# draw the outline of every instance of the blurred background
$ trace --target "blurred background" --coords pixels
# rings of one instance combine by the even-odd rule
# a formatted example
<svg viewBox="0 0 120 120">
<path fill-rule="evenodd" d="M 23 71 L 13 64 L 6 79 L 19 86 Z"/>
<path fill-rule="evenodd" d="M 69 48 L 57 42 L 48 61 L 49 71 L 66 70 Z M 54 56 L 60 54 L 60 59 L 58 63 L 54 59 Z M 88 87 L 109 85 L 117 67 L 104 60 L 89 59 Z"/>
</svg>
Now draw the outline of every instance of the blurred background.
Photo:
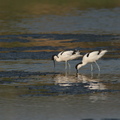
<svg viewBox="0 0 120 120">
<path fill-rule="evenodd" d="M 1 59 L 17 59 L 22 58 L 43 59 L 51 59 L 51 54 L 56 54 L 61 51 L 69 49 L 77 49 L 84 53 L 94 50 L 107 49 L 113 52 L 109 54 L 110 58 L 116 57 L 115 58 L 119 57 L 120 49 L 119 51 L 120 29 L 120 14 L 119 16 L 120 10 L 120 1 L 118 0 L 60 0 L 28 0 L 30 1 L 24 0 L 0 0 L 0 53 L 5 53 L 1 55 Z M 11 54 L 5 54 L 9 52 Z M 16 54 L 12 52 L 18 52 Z"/>
<path fill-rule="evenodd" d="M 16 0 L 0 0 L 0 35 L 22 34 L 29 34 L 33 33 L 37 34 L 44 33 L 79 33 L 106 34 L 119 34 L 120 28 L 119 19 L 120 21 L 120 14 L 119 16 L 120 10 L 120 1 L 118 0 L 66 0 Z"/>
<path fill-rule="evenodd" d="M 0 0 L 0 120 L 72 120 L 120 120 L 120 79 L 120 0 Z M 96 50 L 107 49 L 108 51 L 98 63 L 101 68 L 101 72 L 99 76 L 96 66 L 94 66 L 93 76 L 91 76 L 90 68 L 89 64 L 80 69 L 78 77 L 76 75 L 75 65 L 79 63 L 82 58 L 77 59 L 79 60 L 70 61 L 71 67 L 70 71 L 67 73 L 64 69 L 64 63 L 56 63 L 56 69 L 53 68 L 53 63 L 51 59 L 51 56 L 65 50 L 70 50 L 79 49 L 82 55 L 88 52 Z"/>
</svg>

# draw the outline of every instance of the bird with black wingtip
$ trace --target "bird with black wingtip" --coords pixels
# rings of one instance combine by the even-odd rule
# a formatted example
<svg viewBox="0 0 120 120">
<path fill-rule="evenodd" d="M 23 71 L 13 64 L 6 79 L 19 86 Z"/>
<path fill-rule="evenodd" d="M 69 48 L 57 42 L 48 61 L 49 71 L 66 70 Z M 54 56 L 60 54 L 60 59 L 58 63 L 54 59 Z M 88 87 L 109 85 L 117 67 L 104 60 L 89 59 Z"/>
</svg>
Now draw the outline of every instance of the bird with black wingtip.
<svg viewBox="0 0 120 120">
<path fill-rule="evenodd" d="M 59 53 L 57 54 L 59 55 L 53 55 L 52 58 L 54 65 L 54 69 L 55 67 L 55 61 L 60 62 L 65 62 L 65 69 L 67 69 L 68 64 L 70 69 L 70 63 L 69 65 L 68 61 L 76 59 L 80 57 L 82 57 L 82 54 L 81 56 L 80 51 L 76 50 L 69 50 L 67 51 L 63 51 Z"/>
<path fill-rule="evenodd" d="M 88 53 L 86 53 L 83 57 L 82 62 L 79 63 L 75 66 L 77 74 L 78 72 L 78 71 L 81 67 L 86 65 L 86 64 L 90 63 L 94 63 L 93 62 L 97 65 L 99 72 L 100 70 L 100 68 L 96 61 L 100 59 L 106 52 L 109 52 L 106 50 L 101 50 L 99 51 L 95 51 Z M 92 64 L 91 65 L 91 70 L 92 72 L 93 68 Z"/>
</svg>

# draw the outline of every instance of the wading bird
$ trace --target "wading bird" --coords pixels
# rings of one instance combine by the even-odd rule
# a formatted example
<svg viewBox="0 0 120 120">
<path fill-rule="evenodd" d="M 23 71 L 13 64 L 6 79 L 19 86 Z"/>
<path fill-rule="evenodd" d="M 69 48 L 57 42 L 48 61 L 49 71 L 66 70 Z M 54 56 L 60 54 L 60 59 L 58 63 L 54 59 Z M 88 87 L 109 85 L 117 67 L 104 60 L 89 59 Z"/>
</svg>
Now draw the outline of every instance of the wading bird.
<svg viewBox="0 0 120 120">
<path fill-rule="evenodd" d="M 82 62 L 78 63 L 76 66 L 77 74 L 78 72 L 78 71 L 81 67 L 86 65 L 87 63 L 93 63 L 94 62 L 95 62 L 97 66 L 99 71 L 100 71 L 100 68 L 96 61 L 102 57 L 107 51 L 108 50 L 103 50 L 99 51 L 95 51 L 88 53 L 83 56 Z M 92 64 L 91 65 L 91 71 L 93 71 L 93 67 Z"/>
<path fill-rule="evenodd" d="M 69 60 L 73 60 L 78 58 L 83 56 L 79 54 L 81 53 L 77 50 L 70 50 L 68 51 L 63 51 L 59 53 L 57 54 L 59 55 L 53 55 L 52 58 L 54 65 L 54 69 L 55 67 L 55 61 L 60 62 L 65 62 L 65 69 L 67 69 L 68 64 L 70 69 L 70 64 L 68 62 Z"/>
</svg>

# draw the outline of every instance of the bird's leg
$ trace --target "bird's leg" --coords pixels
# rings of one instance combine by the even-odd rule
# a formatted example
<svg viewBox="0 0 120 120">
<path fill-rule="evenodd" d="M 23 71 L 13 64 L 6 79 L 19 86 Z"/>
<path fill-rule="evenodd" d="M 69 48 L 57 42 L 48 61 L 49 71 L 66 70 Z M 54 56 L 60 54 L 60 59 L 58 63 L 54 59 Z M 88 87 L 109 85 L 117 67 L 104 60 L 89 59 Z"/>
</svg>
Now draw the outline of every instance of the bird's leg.
<svg viewBox="0 0 120 120">
<path fill-rule="evenodd" d="M 91 79 L 93 79 L 93 72 L 91 70 Z"/>
<path fill-rule="evenodd" d="M 65 74 L 66 78 L 68 75 L 68 71 L 66 69 Z"/>
<path fill-rule="evenodd" d="M 100 68 L 96 61 L 95 62 L 98 68 L 98 69 L 100 73 Z"/>
<path fill-rule="evenodd" d="M 70 69 L 70 65 L 68 61 L 67 63 L 68 63 L 69 70 Z"/>
<path fill-rule="evenodd" d="M 98 68 L 99 72 L 98 71 L 98 76 L 97 76 L 99 79 L 100 75 L 100 68 L 98 64 L 96 63 L 98 62 L 95 62 Z"/>
<path fill-rule="evenodd" d="M 71 67 L 69 62 L 67 62 L 68 64 L 68 70 L 70 74 L 70 67 Z"/>
<path fill-rule="evenodd" d="M 54 68 L 54 73 L 55 71 L 55 60 L 53 60 Z"/>
<path fill-rule="evenodd" d="M 69 63 L 67 61 L 68 65 L 69 70 L 68 70 L 70 74 L 70 69 L 71 67 Z"/>
<path fill-rule="evenodd" d="M 65 62 L 65 69 L 67 69 L 67 64 L 68 64 L 66 60 Z"/>
<path fill-rule="evenodd" d="M 91 63 L 91 80 L 93 77 L 93 65 Z"/>
<path fill-rule="evenodd" d="M 91 73 L 93 70 L 93 65 L 91 63 Z"/>
<path fill-rule="evenodd" d="M 100 76 L 100 70 L 97 76 L 98 79 Z"/>
</svg>

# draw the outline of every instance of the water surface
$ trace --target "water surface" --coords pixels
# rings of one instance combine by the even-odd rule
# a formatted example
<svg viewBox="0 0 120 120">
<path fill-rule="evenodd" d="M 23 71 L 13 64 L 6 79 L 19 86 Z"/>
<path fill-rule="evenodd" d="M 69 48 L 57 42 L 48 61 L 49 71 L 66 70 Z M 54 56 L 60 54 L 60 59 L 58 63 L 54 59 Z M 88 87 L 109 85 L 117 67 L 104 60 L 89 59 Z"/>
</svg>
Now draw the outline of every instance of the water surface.
<svg viewBox="0 0 120 120">
<path fill-rule="evenodd" d="M 23 1 L 4 1 L 0 0 L 0 119 L 3 120 L 41 120 L 120 120 L 120 113 L 119 115 L 120 107 L 120 60 L 120 25 L 119 23 L 120 17 L 119 13 L 120 9 L 120 4 L 119 0 L 105 0 L 97 1 L 93 0 L 89 1 L 87 0 L 53 1 L 41 1 L 35 0 Z M 95 50 L 107 49 L 108 51 L 102 59 L 98 61 L 101 70 L 100 74 L 95 64 L 93 73 L 91 73 L 89 64 L 81 68 L 77 77 L 76 72 L 75 65 L 80 62 L 82 58 L 69 62 L 71 66 L 71 69 L 67 71 L 64 68 L 64 63 L 56 63 L 55 70 L 53 67 L 53 62 L 51 59 L 52 55 L 57 54 L 62 50 L 79 49 L 82 55 Z"/>
<path fill-rule="evenodd" d="M 55 73 L 53 68 L 53 64 L 51 60 L 14 60 L 0 61 L 1 65 L 0 65 L 2 70 L 0 73 L 1 80 L 0 83 L 0 102 L 1 108 L 0 113 L 3 119 L 7 120 L 8 115 L 10 120 L 15 119 L 21 120 L 22 119 L 27 120 L 38 119 L 38 118 L 46 120 L 47 119 L 59 119 L 57 120 L 64 119 L 68 119 L 72 120 L 73 118 L 77 120 L 78 119 L 105 119 L 114 118 L 118 120 L 120 118 L 119 113 L 119 101 L 120 85 L 119 64 L 119 59 L 109 60 L 102 60 L 98 62 L 101 67 L 101 73 L 98 77 L 98 71 L 96 66 L 94 66 L 94 73 L 91 77 L 90 65 L 88 65 L 78 72 L 79 74 L 76 78 L 75 69 L 71 69 L 70 73 L 66 73 L 64 70 L 64 64 L 62 63 L 57 64 Z M 73 66 L 80 61 L 76 60 L 69 63 Z M 114 62 L 114 67 L 113 65 Z"/>
<path fill-rule="evenodd" d="M 39 0 L 32 1 L 32 0 L 28 2 L 28 1 L 24 0 L 18 1 L 13 0 L 12 2 L 6 0 L 6 2 L 1 0 L 0 0 L 1 4 L 0 5 L 0 35 L 17 34 L 29 34 L 33 33 L 37 34 L 42 33 L 78 33 L 103 34 L 119 34 L 120 29 L 120 25 L 119 23 L 120 17 L 119 13 L 120 9 L 120 2 L 119 0 L 115 0 L 107 1 L 109 0 L 104 1 L 104 0 L 99 1 L 99 2 L 94 0 L 90 1 L 86 0 L 75 0 L 67 1 L 69 0 L 61 1 L 57 0 L 56 2 L 55 0 L 49 1 L 37 1 Z"/>
</svg>

